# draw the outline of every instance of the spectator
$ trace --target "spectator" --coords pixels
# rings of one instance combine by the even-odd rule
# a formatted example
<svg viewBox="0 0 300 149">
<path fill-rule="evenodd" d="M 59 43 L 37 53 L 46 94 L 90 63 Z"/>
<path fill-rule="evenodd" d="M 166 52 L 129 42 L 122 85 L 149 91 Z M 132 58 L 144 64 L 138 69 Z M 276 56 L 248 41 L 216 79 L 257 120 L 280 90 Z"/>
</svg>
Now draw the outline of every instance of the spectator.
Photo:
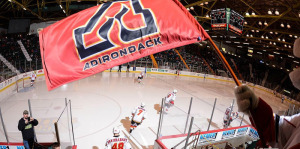
<svg viewBox="0 0 300 149">
<path fill-rule="evenodd" d="M 23 118 L 20 119 L 18 125 L 18 130 L 22 132 L 23 140 L 24 145 L 25 149 L 32 149 L 34 144 L 34 126 L 36 126 L 38 125 L 38 121 L 37 120 L 33 118 L 28 116 L 28 112 L 26 109 L 23 113 Z"/>
</svg>

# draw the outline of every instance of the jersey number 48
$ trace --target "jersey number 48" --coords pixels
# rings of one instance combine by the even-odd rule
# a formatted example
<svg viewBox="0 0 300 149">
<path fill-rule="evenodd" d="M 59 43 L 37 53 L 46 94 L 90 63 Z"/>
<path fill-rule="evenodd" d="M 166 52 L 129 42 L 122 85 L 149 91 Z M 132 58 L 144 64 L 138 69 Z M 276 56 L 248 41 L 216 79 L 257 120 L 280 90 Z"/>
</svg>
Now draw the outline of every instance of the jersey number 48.
<svg viewBox="0 0 300 149">
<path fill-rule="evenodd" d="M 114 143 L 114 146 L 113 144 L 112 149 L 123 149 L 124 147 L 124 143 L 122 142 L 118 142 L 120 143 Z"/>
</svg>

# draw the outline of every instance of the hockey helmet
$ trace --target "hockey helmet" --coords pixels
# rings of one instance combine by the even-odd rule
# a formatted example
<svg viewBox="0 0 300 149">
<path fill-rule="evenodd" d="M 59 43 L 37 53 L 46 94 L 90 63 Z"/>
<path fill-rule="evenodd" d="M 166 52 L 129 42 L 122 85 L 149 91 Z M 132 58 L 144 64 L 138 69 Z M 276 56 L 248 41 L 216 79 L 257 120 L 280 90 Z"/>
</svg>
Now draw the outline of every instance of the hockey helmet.
<svg viewBox="0 0 300 149">
<path fill-rule="evenodd" d="M 119 134 L 120 133 L 120 129 L 118 127 L 114 127 L 113 130 L 114 135 L 115 134 Z"/>
<path fill-rule="evenodd" d="M 173 93 L 175 93 L 176 95 L 177 91 L 176 88 L 175 90 L 174 88 Z"/>
<path fill-rule="evenodd" d="M 142 102 L 140 106 L 143 107 L 145 107 L 145 103 Z"/>
</svg>

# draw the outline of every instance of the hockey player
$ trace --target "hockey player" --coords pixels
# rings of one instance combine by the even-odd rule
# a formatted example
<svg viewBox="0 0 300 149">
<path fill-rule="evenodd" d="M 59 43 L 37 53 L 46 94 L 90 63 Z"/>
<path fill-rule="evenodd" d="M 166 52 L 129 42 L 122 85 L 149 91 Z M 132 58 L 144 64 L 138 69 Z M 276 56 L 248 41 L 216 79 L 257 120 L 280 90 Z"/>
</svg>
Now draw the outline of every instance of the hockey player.
<svg viewBox="0 0 300 149">
<path fill-rule="evenodd" d="M 229 126 L 232 121 L 238 117 L 238 113 L 233 111 L 231 111 L 231 110 L 232 106 L 232 103 L 231 106 L 226 109 L 225 114 L 223 118 L 223 127 L 226 128 Z M 230 115 L 230 111 L 231 113 L 231 117 Z"/>
<path fill-rule="evenodd" d="M 139 82 L 137 83 L 141 83 L 142 80 L 144 75 L 143 72 L 141 72 L 138 77 L 137 81 Z"/>
<path fill-rule="evenodd" d="M 30 77 L 31 79 L 31 85 L 32 87 L 34 83 L 36 78 L 36 74 L 33 72 Z"/>
<path fill-rule="evenodd" d="M 167 112 L 171 106 L 174 106 L 174 102 L 176 98 L 176 95 L 177 91 L 178 90 L 174 89 L 173 92 L 169 93 L 168 94 L 166 98 L 165 99 L 164 111 L 166 111 Z"/>
<path fill-rule="evenodd" d="M 125 137 L 120 136 L 120 129 L 119 129 L 116 127 L 114 128 L 113 129 L 114 136 L 108 139 L 107 140 L 105 145 L 105 149 L 130 149 L 132 148 L 130 144 L 128 139 Z"/>
<path fill-rule="evenodd" d="M 132 117 L 131 124 L 130 133 L 139 125 L 143 122 L 144 119 L 146 119 L 147 115 L 146 116 L 147 113 L 145 109 L 145 103 L 141 103 L 141 105 L 135 108 L 132 112 Z"/>
</svg>

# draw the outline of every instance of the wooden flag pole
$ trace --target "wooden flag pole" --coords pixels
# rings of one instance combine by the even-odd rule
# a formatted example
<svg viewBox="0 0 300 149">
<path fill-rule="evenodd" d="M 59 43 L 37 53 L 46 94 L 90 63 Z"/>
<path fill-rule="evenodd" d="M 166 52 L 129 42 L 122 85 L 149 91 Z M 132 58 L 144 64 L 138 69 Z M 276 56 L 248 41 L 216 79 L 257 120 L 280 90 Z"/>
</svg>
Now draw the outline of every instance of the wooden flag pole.
<svg viewBox="0 0 300 149">
<path fill-rule="evenodd" d="M 219 49 L 210 37 L 208 38 L 211 44 L 212 44 L 216 51 L 218 55 L 221 59 L 225 65 L 225 66 L 232 76 L 237 86 L 241 86 L 241 83 L 240 83 L 232 69 L 223 55 L 220 51 Z"/>
</svg>

